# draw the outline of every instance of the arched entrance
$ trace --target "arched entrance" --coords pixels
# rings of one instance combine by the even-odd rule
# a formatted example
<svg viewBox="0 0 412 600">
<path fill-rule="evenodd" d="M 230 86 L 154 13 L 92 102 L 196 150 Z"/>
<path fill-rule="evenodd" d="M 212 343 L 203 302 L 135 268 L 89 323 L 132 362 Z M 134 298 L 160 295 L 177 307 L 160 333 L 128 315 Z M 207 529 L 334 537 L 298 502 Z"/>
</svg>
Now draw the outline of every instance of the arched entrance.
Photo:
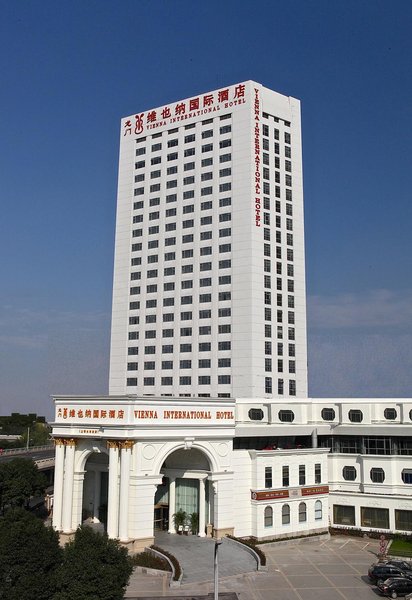
<svg viewBox="0 0 412 600">
<path fill-rule="evenodd" d="M 107 453 L 94 453 L 91 454 L 86 461 L 84 469 L 83 495 L 82 506 L 82 522 L 88 519 L 95 523 L 102 523 L 106 531 L 107 523 L 108 485 L 108 465 L 109 461 Z"/>
<path fill-rule="evenodd" d="M 213 524 L 213 488 L 209 477 L 211 473 L 211 465 L 206 455 L 200 450 L 196 448 L 186 449 L 181 448 L 174 451 L 165 459 L 161 468 L 162 484 L 158 485 L 155 497 L 154 518 L 154 524 L 155 530 L 167 530 L 171 533 L 187 534 L 192 533 L 200 536 L 211 535 Z"/>
</svg>

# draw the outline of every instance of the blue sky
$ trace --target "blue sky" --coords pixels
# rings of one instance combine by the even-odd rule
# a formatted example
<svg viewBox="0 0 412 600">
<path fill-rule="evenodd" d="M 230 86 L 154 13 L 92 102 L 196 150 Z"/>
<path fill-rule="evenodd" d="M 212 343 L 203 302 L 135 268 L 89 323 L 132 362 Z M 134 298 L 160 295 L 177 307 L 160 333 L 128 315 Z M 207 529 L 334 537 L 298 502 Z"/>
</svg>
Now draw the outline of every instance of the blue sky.
<svg viewBox="0 0 412 600">
<path fill-rule="evenodd" d="M 176 1 L 4 1 L 0 1 L 0 145 L 1 218 L 0 223 L 0 412 L 29 411 L 52 416 L 51 393 L 107 393 L 110 320 L 119 125 L 122 116 L 251 78 L 273 89 L 302 99 L 307 271 L 310 394 L 314 396 L 412 396 L 412 100 L 412 3 L 408 1 L 303 0 L 246 2 L 241 0 Z"/>
</svg>

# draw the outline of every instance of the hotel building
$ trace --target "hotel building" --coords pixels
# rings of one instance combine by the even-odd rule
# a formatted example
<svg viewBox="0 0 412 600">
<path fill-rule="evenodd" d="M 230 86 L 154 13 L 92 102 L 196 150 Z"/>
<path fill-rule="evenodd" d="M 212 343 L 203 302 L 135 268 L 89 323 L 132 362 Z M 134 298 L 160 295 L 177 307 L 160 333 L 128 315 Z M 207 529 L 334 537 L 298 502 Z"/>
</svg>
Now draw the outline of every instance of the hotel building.
<svg viewBox="0 0 412 600">
<path fill-rule="evenodd" d="M 63 535 L 70 535 L 86 517 L 103 523 L 109 534 L 136 551 L 153 542 L 155 529 L 174 531 L 173 516 L 179 508 L 199 516 L 199 536 L 235 534 L 266 539 L 325 532 L 329 525 L 379 531 L 412 531 L 412 442 L 410 436 L 412 400 L 386 399 L 311 399 L 307 395 L 306 317 L 300 102 L 249 81 L 125 117 L 121 123 L 109 396 L 89 397 L 57 396 L 53 434 L 57 445 L 53 524 Z"/>
<path fill-rule="evenodd" d="M 306 316 L 300 102 L 250 81 L 128 117 L 122 121 L 120 147 L 109 393 L 166 396 L 260 398 L 307 397 Z"/>
</svg>

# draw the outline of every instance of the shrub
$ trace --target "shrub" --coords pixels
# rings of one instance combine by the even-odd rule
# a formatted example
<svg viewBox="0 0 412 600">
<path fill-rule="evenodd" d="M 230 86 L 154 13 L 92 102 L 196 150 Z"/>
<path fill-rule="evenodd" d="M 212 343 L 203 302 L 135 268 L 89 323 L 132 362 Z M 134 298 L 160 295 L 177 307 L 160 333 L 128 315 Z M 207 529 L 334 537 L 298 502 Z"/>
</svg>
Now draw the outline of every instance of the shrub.
<svg viewBox="0 0 412 600">
<path fill-rule="evenodd" d="M 144 552 L 134 555 L 131 559 L 134 566 L 137 566 L 166 571 L 171 571 L 170 564 L 165 560 L 149 552 L 145 551 Z"/>
<path fill-rule="evenodd" d="M 227 536 L 227 537 L 243 544 L 254 550 L 259 557 L 262 566 L 266 566 L 266 556 L 264 552 L 256 545 L 256 539 L 254 538 L 247 538 L 249 539 L 242 538 L 238 538 L 234 536 L 230 535 Z"/>
<path fill-rule="evenodd" d="M 175 573 L 173 578 L 176 582 L 177 581 L 179 580 L 182 572 L 181 569 L 180 564 L 176 557 L 163 549 L 162 548 L 155 545 L 150 546 L 150 547 L 158 552 L 159 552 L 168 558 L 172 563 L 175 570 Z"/>
</svg>

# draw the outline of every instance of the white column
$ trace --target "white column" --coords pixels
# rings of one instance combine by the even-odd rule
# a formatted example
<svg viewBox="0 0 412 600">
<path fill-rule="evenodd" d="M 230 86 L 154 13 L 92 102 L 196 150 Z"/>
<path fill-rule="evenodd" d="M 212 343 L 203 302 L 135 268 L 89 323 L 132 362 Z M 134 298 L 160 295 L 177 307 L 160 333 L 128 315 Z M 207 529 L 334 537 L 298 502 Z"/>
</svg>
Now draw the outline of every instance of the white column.
<svg viewBox="0 0 412 600">
<path fill-rule="evenodd" d="M 127 541 L 129 538 L 128 532 L 129 510 L 129 494 L 130 472 L 130 461 L 133 444 L 134 442 L 126 441 L 121 443 L 120 472 L 120 494 L 119 517 L 119 537 L 121 541 Z"/>
<path fill-rule="evenodd" d="M 169 526 L 168 533 L 175 533 L 174 523 L 173 520 L 173 516 L 176 511 L 176 480 L 174 477 L 170 477 L 169 482 Z"/>
<path fill-rule="evenodd" d="M 117 538 L 118 536 L 119 499 L 119 453 L 118 442 L 114 441 L 108 442 L 109 452 L 109 470 L 108 493 L 108 504 L 107 527 L 107 533 L 110 538 Z"/>
<path fill-rule="evenodd" d="M 63 504 L 62 527 L 64 533 L 72 533 L 72 515 L 74 472 L 74 460 L 75 456 L 76 440 L 72 439 L 67 439 L 66 444 L 65 469 L 64 476 Z"/>
<path fill-rule="evenodd" d="M 206 479 L 200 479 L 199 482 L 199 537 L 205 537 L 205 525 L 206 527 L 205 518 L 205 485 Z"/>
<path fill-rule="evenodd" d="M 82 522 L 83 510 L 83 495 L 84 479 L 85 471 L 75 471 L 73 475 L 73 482 L 72 505 L 72 515 L 71 530 L 74 531 L 80 526 Z"/>
<path fill-rule="evenodd" d="M 63 495 L 65 449 L 64 440 L 56 437 L 55 442 L 55 465 L 54 486 L 53 509 L 53 527 L 59 532 L 62 528 L 62 517 Z"/>
<path fill-rule="evenodd" d="M 94 489 L 93 512 L 93 518 L 96 523 L 99 519 L 99 511 L 101 491 L 101 471 L 95 470 L 94 475 L 95 473 Z"/>
<path fill-rule="evenodd" d="M 212 525 L 214 524 L 214 501 L 215 491 L 214 486 L 212 481 L 208 480 L 209 490 L 209 519 L 208 523 Z"/>
</svg>

